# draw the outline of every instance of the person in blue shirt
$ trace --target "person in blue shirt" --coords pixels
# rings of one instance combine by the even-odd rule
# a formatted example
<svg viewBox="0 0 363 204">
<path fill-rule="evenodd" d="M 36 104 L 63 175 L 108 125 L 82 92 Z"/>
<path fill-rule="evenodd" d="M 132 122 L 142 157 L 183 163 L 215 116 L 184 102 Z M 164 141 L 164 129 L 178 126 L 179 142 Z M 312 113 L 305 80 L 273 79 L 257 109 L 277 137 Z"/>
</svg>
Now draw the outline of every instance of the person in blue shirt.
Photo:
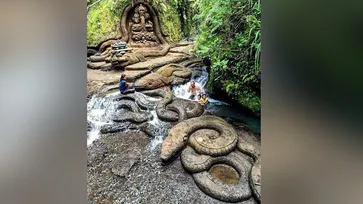
<svg viewBox="0 0 363 204">
<path fill-rule="evenodd" d="M 126 81 L 126 75 L 124 74 L 122 74 L 120 80 L 119 85 L 119 89 L 121 94 L 125 94 L 126 90 L 127 90 L 129 85 L 128 84 Z"/>
</svg>

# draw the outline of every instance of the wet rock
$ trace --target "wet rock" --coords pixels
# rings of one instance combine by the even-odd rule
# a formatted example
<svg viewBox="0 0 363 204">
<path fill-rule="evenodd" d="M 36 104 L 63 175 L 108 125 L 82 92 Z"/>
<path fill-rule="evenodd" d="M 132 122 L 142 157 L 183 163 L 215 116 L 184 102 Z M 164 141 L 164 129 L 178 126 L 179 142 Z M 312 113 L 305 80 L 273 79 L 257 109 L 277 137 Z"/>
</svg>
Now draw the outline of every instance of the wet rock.
<svg viewBox="0 0 363 204">
<path fill-rule="evenodd" d="M 129 122 L 123 122 L 125 123 L 120 123 L 104 125 L 100 130 L 101 133 L 104 134 L 119 132 L 120 132 L 128 130 L 128 126 L 129 127 L 131 123 Z"/>
<path fill-rule="evenodd" d="M 195 68 L 190 69 L 192 70 L 192 76 L 194 76 L 194 78 L 200 77 L 202 73 L 202 69 L 199 67 Z"/>
<path fill-rule="evenodd" d="M 97 165 L 102 162 L 105 157 L 106 157 L 108 152 L 107 145 L 103 142 L 99 140 L 97 140 L 92 143 L 92 147 L 88 152 L 87 150 L 88 157 L 87 162 L 87 166 L 93 166 Z"/>
<path fill-rule="evenodd" d="M 150 113 L 134 112 L 126 110 L 122 111 L 119 111 L 114 114 L 112 118 L 113 121 L 121 123 L 123 122 L 127 122 L 140 123 L 148 121 L 150 119 L 152 119 L 152 115 Z"/>
<path fill-rule="evenodd" d="M 102 160 L 98 160 L 87 166 L 87 191 L 89 203 L 138 203 L 142 202 L 152 204 L 198 203 L 219 204 L 226 203 L 209 196 L 199 189 L 193 180 L 193 177 L 184 170 L 179 158 L 168 166 L 163 166 L 159 159 L 160 145 L 154 151 L 149 150 L 150 138 L 141 132 L 118 132 L 100 138 L 108 152 L 95 151 L 96 146 L 89 146 L 87 151 L 89 156 L 91 152 L 101 155 Z M 124 177 L 119 176 L 112 172 L 112 162 L 123 155 L 132 155 L 136 153 L 132 150 L 139 150 L 141 154 L 140 159 L 133 166 Z M 255 198 L 250 198 L 248 201 L 238 202 L 240 204 L 256 204 Z"/>
<path fill-rule="evenodd" d="M 139 162 L 141 157 L 141 153 L 140 150 L 136 149 L 134 150 L 133 150 L 129 153 L 124 155 L 120 155 L 116 157 L 116 158 L 111 164 L 111 170 L 115 175 L 123 177 L 126 177 L 131 169 Z"/>
</svg>

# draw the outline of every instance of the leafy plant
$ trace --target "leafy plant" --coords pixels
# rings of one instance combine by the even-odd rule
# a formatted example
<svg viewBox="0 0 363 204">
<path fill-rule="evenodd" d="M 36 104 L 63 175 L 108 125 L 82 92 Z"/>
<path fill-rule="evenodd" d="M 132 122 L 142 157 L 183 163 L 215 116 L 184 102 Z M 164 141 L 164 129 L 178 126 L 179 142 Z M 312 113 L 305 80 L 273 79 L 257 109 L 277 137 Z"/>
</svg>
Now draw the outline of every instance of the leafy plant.
<svg viewBox="0 0 363 204">
<path fill-rule="evenodd" d="M 196 0 L 192 3 L 198 8 L 198 13 L 192 19 L 199 24 L 199 32 L 195 50 L 198 55 L 202 57 L 209 57 L 212 61 L 210 77 L 208 86 L 213 92 L 224 91 L 235 100 L 256 112 L 260 112 L 260 85 L 261 71 L 260 66 L 261 44 L 261 9 L 259 0 Z"/>
</svg>

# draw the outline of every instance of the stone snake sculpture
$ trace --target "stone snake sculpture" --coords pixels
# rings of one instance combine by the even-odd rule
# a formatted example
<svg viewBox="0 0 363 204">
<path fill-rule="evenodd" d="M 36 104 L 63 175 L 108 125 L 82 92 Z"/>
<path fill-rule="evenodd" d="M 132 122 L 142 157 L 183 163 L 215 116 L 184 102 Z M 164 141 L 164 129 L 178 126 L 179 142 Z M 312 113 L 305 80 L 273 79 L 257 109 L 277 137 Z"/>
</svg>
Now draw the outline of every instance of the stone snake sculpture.
<svg viewBox="0 0 363 204">
<path fill-rule="evenodd" d="M 249 174 L 251 167 L 251 163 L 238 152 L 232 152 L 225 156 L 213 157 L 206 155 L 201 155 L 195 152 L 191 147 L 187 147 L 181 154 L 181 161 L 184 168 L 189 172 L 193 174 L 194 180 L 200 189 L 204 192 L 212 197 L 216 198 L 223 201 L 232 202 L 238 202 L 248 200 L 252 195 L 251 189 L 249 186 Z M 208 171 L 214 164 L 226 164 L 234 168 L 238 172 L 239 178 L 238 182 L 233 185 L 227 185 L 223 183 L 217 179 L 212 177 Z"/>
<path fill-rule="evenodd" d="M 161 120 L 173 122 L 180 121 L 193 117 L 197 117 L 203 114 L 204 110 L 203 106 L 196 102 L 177 98 L 174 97 L 172 92 L 161 89 L 153 90 L 143 91 L 142 93 L 149 96 L 153 96 L 162 97 L 162 100 L 157 103 L 156 107 L 156 111 L 157 115 Z"/>
<path fill-rule="evenodd" d="M 237 143 L 238 139 L 237 133 L 235 131 L 229 124 L 222 119 L 215 116 L 206 115 L 196 118 L 192 118 L 181 122 L 176 125 L 170 130 L 168 135 L 162 144 L 161 152 L 161 156 L 160 156 L 163 161 L 167 161 L 171 159 L 187 145 L 186 140 L 187 138 L 189 140 L 189 144 L 200 154 L 207 154 L 213 156 L 220 156 L 225 155 L 231 152 L 235 147 Z"/>
<path fill-rule="evenodd" d="M 117 67 L 121 67 L 122 68 L 135 63 L 146 61 L 147 56 L 148 57 L 155 57 L 164 56 L 168 53 L 170 49 L 177 46 L 177 44 L 167 44 L 160 50 L 151 50 L 145 51 L 142 49 L 137 49 L 131 52 L 129 52 L 119 57 L 115 55 L 112 55 L 112 52 L 111 47 L 107 47 L 108 48 L 101 49 L 103 53 L 91 56 L 88 58 L 90 62 L 87 63 L 89 68 L 96 69 L 108 70 L 112 69 L 111 63 L 117 64 Z M 109 46 L 111 42 L 117 42 L 114 40 L 111 41 L 106 43 Z M 95 62 L 103 62 L 105 63 L 98 64 Z"/>
<path fill-rule="evenodd" d="M 173 79 L 171 78 L 165 77 L 156 73 L 151 73 L 141 78 L 137 79 L 135 83 L 134 84 L 134 88 L 139 91 L 148 90 L 153 90 L 158 89 L 163 87 L 168 86 L 172 83 Z"/>
<path fill-rule="evenodd" d="M 198 187 L 209 196 L 228 202 L 235 202 L 246 201 L 250 199 L 254 199 L 259 203 L 261 198 L 260 169 L 260 150 L 256 148 L 241 137 L 234 129 L 234 127 L 221 118 L 210 115 L 205 115 L 198 117 L 185 120 L 179 123 L 172 128 L 162 144 L 160 159 L 164 162 L 169 162 L 181 151 L 181 162 L 185 170 L 192 174 L 194 180 Z M 234 169 L 238 175 L 237 183 L 232 184 L 225 183 L 211 175 L 211 169 L 221 164 L 225 165 L 229 168 Z"/>
<path fill-rule="evenodd" d="M 192 74 L 191 70 L 179 64 L 169 64 L 167 65 L 166 65 L 157 70 L 156 73 L 157 73 L 166 77 L 177 76 L 175 77 L 187 78 L 191 76 Z"/>
<path fill-rule="evenodd" d="M 105 61 L 107 57 L 111 56 L 111 47 L 109 47 L 109 48 L 105 50 L 105 51 L 100 54 L 96 54 L 92 56 L 89 57 L 89 60 L 92 62 L 98 62 Z"/>
<path fill-rule="evenodd" d="M 139 97 L 134 94 L 130 94 L 128 95 L 119 95 L 113 98 L 113 101 L 115 101 L 116 111 L 111 117 L 111 120 L 115 122 L 114 124 L 109 124 L 102 127 L 100 131 L 102 134 L 111 133 L 128 130 L 140 130 L 146 133 L 151 137 L 153 132 L 153 127 L 146 122 L 152 119 L 152 114 L 148 113 L 149 112 L 140 111 L 140 103 L 144 108 L 148 107 L 143 97 Z"/>
<path fill-rule="evenodd" d="M 241 152 L 249 156 L 253 159 L 253 166 L 251 170 L 250 179 L 250 185 L 254 195 L 257 200 L 260 201 L 261 197 L 261 156 L 260 158 L 261 153 L 260 150 L 254 147 L 241 137 L 239 137 L 239 140 L 237 145 L 237 149 Z"/>
<path fill-rule="evenodd" d="M 156 101 L 151 101 L 146 98 L 145 95 L 135 92 L 135 93 L 124 95 L 119 95 L 113 99 L 114 101 L 125 100 L 130 100 L 134 102 L 133 108 L 134 112 L 136 112 L 135 109 L 136 111 L 135 107 L 137 108 L 138 105 L 141 109 L 150 109 L 154 106 L 156 105 Z M 137 106 L 136 105 L 137 103 Z"/>
</svg>

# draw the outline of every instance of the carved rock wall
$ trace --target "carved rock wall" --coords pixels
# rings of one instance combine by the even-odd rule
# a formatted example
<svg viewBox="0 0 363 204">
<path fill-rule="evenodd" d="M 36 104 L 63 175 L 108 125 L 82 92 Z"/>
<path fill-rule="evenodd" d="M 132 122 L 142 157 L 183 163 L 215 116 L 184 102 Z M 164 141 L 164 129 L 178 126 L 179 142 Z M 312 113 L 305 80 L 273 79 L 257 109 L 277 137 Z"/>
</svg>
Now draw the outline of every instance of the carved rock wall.
<svg viewBox="0 0 363 204">
<path fill-rule="evenodd" d="M 138 2 L 127 6 L 123 13 L 121 20 L 121 27 L 122 40 L 129 43 L 130 47 L 149 47 L 161 45 L 167 43 L 162 33 L 160 24 L 159 17 L 156 11 L 150 4 L 142 2 Z"/>
</svg>

